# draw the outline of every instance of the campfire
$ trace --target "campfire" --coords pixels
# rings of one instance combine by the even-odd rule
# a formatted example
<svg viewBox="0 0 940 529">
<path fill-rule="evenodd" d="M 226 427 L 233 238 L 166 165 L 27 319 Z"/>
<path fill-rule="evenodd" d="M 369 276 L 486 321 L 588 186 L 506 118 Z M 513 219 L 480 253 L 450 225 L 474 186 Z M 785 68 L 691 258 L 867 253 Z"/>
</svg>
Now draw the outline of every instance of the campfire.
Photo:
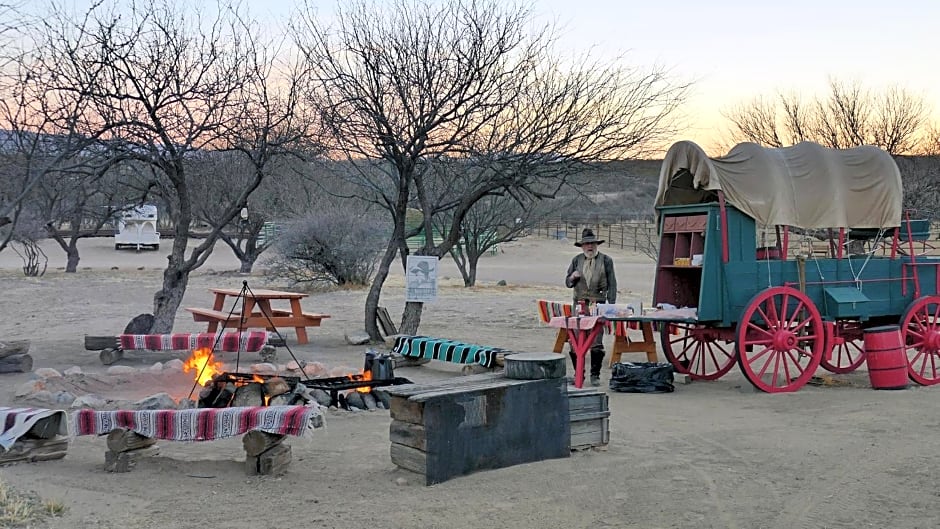
<svg viewBox="0 0 940 529">
<path fill-rule="evenodd" d="M 186 373 L 192 372 L 197 384 L 202 386 L 197 403 L 198 407 L 218 407 L 284 405 L 306 404 L 315 399 L 321 405 L 342 408 L 374 409 L 385 406 L 381 397 L 373 392 L 374 387 L 412 383 L 408 379 L 392 376 L 391 361 L 382 357 L 379 362 L 374 361 L 374 356 L 367 355 L 366 365 L 360 373 L 337 377 L 305 379 L 295 376 L 265 375 L 246 373 L 225 372 L 223 363 L 212 360 L 211 349 L 195 349 L 183 366 Z"/>
</svg>

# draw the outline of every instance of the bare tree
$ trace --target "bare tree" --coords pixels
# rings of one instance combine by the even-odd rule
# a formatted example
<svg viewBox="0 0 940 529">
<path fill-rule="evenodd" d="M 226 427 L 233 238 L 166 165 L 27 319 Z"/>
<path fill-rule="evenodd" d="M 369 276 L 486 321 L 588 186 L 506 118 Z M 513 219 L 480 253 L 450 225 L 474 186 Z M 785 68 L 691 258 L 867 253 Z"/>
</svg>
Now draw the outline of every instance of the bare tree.
<svg viewBox="0 0 940 529">
<path fill-rule="evenodd" d="M 289 77 L 272 89 L 270 79 L 275 51 L 260 39 L 259 30 L 237 7 L 222 3 L 207 6 L 160 0 L 143 0 L 122 8 L 115 4 L 95 3 L 83 17 L 75 17 L 54 4 L 34 30 L 37 40 L 29 65 L 32 82 L 40 93 L 82 100 L 85 104 L 73 119 L 115 157 L 135 161 L 153 172 L 146 187 L 169 205 L 174 226 L 172 250 L 164 274 L 162 289 L 154 295 L 154 332 L 170 332 L 190 275 L 210 255 L 221 228 L 235 218 L 266 174 L 259 169 L 243 182 L 231 183 L 235 193 L 217 219 L 217 227 L 201 243 L 187 251 L 193 219 L 192 177 L 187 173 L 187 160 L 201 150 L 224 149 L 255 153 L 284 147 L 293 133 L 296 98 L 291 99 L 295 79 Z M 57 117 L 52 123 L 61 128 L 68 126 L 66 121 Z M 270 125 L 258 130 L 259 122 Z"/>
<path fill-rule="evenodd" d="M 732 123 L 731 144 L 743 141 L 749 141 L 772 147 L 783 147 L 805 141 L 811 141 L 832 148 L 843 149 L 865 144 L 879 146 L 894 155 L 913 153 L 918 149 L 918 142 L 927 127 L 930 109 L 923 98 L 899 87 L 894 87 L 878 92 L 865 88 L 858 82 L 851 83 L 830 79 L 828 96 L 805 99 L 794 93 L 780 93 L 774 98 L 759 97 L 731 108 L 723 114 Z"/>
<path fill-rule="evenodd" d="M 387 210 L 393 228 L 365 303 L 365 326 L 372 339 L 380 339 L 375 317 L 382 288 L 394 258 L 407 256 L 405 215 L 409 206 L 422 210 L 424 232 L 431 235 L 434 217 L 447 211 L 452 219 L 448 236 L 437 245 L 431 236 L 417 254 L 443 256 L 456 244 L 466 213 L 482 198 L 504 193 L 533 200 L 551 197 L 563 186 L 570 171 L 587 161 L 637 154 L 655 146 L 671 130 L 673 110 L 685 99 L 688 85 L 671 83 L 663 69 L 625 69 L 582 56 L 565 63 L 553 51 L 554 31 L 551 26 L 532 31 L 533 14 L 524 6 L 492 0 L 452 0 L 431 4 L 413 0 L 398 0 L 386 5 L 358 2 L 338 8 L 335 28 L 322 27 L 309 9 L 293 29 L 299 46 L 316 72 L 317 89 L 311 93 L 312 104 L 323 110 L 323 121 L 332 138 L 336 153 L 349 159 L 360 170 L 348 177 L 360 189 L 354 194 Z M 434 165 L 452 159 L 464 159 L 470 187 L 460 194 L 436 193 Z M 402 332 L 417 332 L 423 305 L 409 301 L 402 316 Z"/>
</svg>

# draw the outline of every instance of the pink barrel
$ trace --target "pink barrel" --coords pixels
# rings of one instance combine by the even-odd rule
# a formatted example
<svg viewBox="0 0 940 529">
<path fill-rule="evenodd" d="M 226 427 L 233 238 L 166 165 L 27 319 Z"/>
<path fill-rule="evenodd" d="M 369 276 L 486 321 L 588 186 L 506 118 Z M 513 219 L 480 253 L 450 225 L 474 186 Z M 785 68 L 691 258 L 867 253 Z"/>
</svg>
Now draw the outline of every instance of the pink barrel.
<svg viewBox="0 0 940 529">
<path fill-rule="evenodd" d="M 900 331 L 898 326 L 881 326 L 864 330 L 864 339 L 865 357 L 872 389 L 906 389 L 908 385 L 908 368 L 906 355 Z"/>
</svg>

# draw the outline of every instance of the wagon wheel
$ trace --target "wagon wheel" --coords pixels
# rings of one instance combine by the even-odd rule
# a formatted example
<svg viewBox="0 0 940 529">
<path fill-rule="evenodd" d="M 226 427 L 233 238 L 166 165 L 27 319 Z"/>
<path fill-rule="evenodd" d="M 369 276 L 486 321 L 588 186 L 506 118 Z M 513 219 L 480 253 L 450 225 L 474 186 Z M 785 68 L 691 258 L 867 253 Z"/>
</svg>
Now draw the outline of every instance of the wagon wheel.
<svg viewBox="0 0 940 529">
<path fill-rule="evenodd" d="M 759 293 L 752 298 L 745 309 L 738 324 L 736 345 L 739 364 L 744 375 L 758 389 L 771 393 L 795 391 L 807 383 L 818 367 L 825 348 L 825 334 L 820 314 L 814 303 L 804 293 L 789 287 L 773 287 Z"/>
<path fill-rule="evenodd" d="M 702 380 L 714 380 L 719 378 L 729 371 L 734 364 L 735 358 L 735 352 L 732 345 L 719 343 L 717 330 L 706 326 L 683 323 L 662 324 L 661 335 L 661 342 L 665 356 L 673 366 L 677 372 L 690 375 L 691 379 Z M 670 334 L 670 328 L 678 329 L 679 335 Z"/>
<path fill-rule="evenodd" d="M 834 335 L 831 344 L 827 344 L 825 351 L 831 354 L 824 354 L 820 362 L 820 366 L 833 373 L 842 374 L 854 371 L 865 361 L 863 341 L 863 330 L 860 322 L 851 322 L 839 321 L 835 323 Z"/>
<path fill-rule="evenodd" d="M 920 385 L 932 385 L 940 383 L 940 296 L 925 296 L 914 301 L 908 308 L 901 322 L 902 339 L 906 347 L 909 377 Z"/>
</svg>

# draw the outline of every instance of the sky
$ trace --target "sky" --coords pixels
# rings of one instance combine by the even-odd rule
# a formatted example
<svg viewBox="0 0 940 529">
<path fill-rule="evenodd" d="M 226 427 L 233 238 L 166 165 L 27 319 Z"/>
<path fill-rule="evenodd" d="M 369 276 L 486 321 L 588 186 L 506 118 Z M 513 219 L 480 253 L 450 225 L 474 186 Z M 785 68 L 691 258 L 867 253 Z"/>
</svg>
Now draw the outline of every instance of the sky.
<svg viewBox="0 0 940 529">
<path fill-rule="evenodd" d="M 714 155 L 723 129 L 729 126 L 722 112 L 760 96 L 771 97 L 780 92 L 800 94 L 807 97 L 826 96 L 829 78 L 879 91 L 896 86 L 922 97 L 932 109 L 934 121 L 940 122 L 940 57 L 937 42 L 940 31 L 940 0 L 790 0 L 786 2 L 751 0 L 534 0 L 530 3 L 537 18 L 560 25 L 560 46 L 573 52 L 590 50 L 597 57 L 623 61 L 626 66 L 664 66 L 680 81 L 693 81 L 691 96 L 683 111 L 685 126 L 676 140 L 693 140 Z M 285 21 L 300 0 L 241 0 L 254 16 Z M 337 1 L 333 0 L 308 0 L 320 15 L 329 17 Z"/>
</svg>

